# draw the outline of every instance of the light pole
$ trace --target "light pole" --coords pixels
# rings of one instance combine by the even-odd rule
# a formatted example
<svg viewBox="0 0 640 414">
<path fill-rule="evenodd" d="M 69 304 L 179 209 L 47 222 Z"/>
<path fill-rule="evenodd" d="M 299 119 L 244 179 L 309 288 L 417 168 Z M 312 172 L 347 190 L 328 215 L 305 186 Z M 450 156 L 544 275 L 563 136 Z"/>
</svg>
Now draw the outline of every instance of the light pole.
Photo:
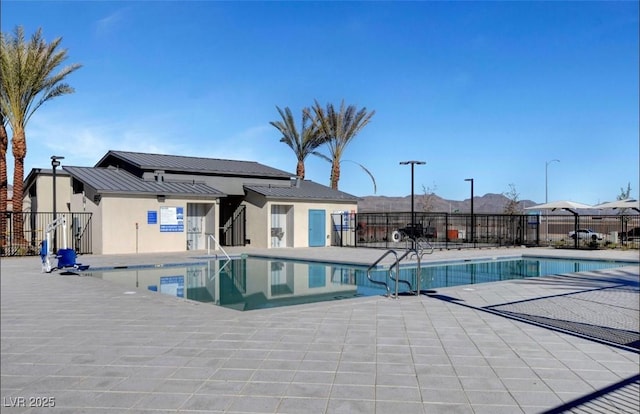
<svg viewBox="0 0 640 414">
<path fill-rule="evenodd" d="M 548 203 L 548 166 L 553 162 L 561 162 L 557 159 L 552 159 L 554 160 L 547 161 L 545 165 L 545 203 Z"/>
<path fill-rule="evenodd" d="M 412 237 L 412 241 L 415 236 L 415 231 L 414 200 L 414 165 L 423 165 L 427 163 L 423 161 L 417 161 L 413 160 L 411 161 L 406 161 L 400 162 L 400 165 L 411 165 L 411 225 Z"/>
<path fill-rule="evenodd" d="M 57 219 L 56 202 L 56 168 L 61 165 L 60 160 L 65 158 L 62 156 L 55 156 L 51 156 L 52 173 L 53 181 L 53 223 Z M 53 245 L 52 250 L 56 255 L 57 249 L 57 234 L 56 227 L 54 224 L 53 231 Z"/>
<path fill-rule="evenodd" d="M 473 243 L 474 248 L 476 247 L 475 242 L 475 236 L 474 209 L 474 179 L 472 178 L 468 178 L 464 180 L 467 181 L 471 183 L 471 239 Z"/>
<path fill-rule="evenodd" d="M 557 159 L 553 159 L 551 160 L 546 162 L 545 165 L 545 204 L 548 203 L 548 165 L 554 162 L 559 162 L 561 161 Z M 545 236 L 545 237 L 548 243 L 549 241 L 549 228 L 548 217 L 545 216 L 545 229 L 546 227 Z"/>
</svg>

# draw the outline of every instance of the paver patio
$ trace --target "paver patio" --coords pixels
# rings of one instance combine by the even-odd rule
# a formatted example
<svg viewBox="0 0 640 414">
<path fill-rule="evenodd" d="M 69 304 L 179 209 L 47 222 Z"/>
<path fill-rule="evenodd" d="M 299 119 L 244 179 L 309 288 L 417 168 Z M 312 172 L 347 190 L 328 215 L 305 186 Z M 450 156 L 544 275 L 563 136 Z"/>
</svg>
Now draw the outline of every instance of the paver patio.
<svg viewBox="0 0 640 414">
<path fill-rule="evenodd" d="M 635 265 L 616 269 L 437 289 L 436 294 L 396 298 L 368 297 L 245 312 L 184 300 L 140 289 L 133 294 L 119 285 L 93 277 L 40 273 L 39 258 L 1 258 L 1 382 L 2 412 L 119 413 L 205 412 L 216 413 L 534 413 L 572 410 L 579 412 L 636 412 L 640 401 L 638 344 L 633 342 L 639 326 L 639 267 Z M 572 255 L 578 254 L 638 261 L 638 251 L 570 252 L 547 249 L 494 249 L 477 251 L 435 252 L 428 260 L 521 254 Z M 369 249 L 319 248 L 313 249 L 269 249 L 259 254 L 371 263 L 383 252 Z M 185 261 L 189 253 L 164 255 L 85 256 L 78 260 L 93 266 Z M 230 249 L 232 253 L 257 253 L 249 249 Z M 34 406 L 55 403 L 54 410 Z"/>
</svg>

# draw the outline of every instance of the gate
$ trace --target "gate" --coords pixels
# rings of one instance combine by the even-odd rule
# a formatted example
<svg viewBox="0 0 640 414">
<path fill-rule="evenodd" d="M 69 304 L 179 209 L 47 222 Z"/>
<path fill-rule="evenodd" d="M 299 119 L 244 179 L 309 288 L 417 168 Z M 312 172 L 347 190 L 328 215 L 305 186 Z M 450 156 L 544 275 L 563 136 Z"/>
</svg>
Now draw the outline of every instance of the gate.
<svg viewBox="0 0 640 414">
<path fill-rule="evenodd" d="M 244 246 L 246 243 L 246 205 L 240 205 L 234 212 L 232 216 L 226 222 L 221 230 L 221 245 L 228 246 Z"/>
</svg>

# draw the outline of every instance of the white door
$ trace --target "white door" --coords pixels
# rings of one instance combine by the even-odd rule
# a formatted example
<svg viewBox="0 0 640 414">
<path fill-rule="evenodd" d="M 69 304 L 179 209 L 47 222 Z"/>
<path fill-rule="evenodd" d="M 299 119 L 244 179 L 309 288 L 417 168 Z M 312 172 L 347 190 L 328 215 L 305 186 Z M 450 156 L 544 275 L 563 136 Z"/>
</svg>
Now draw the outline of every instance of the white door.
<svg viewBox="0 0 640 414">
<path fill-rule="evenodd" d="M 205 204 L 187 204 L 187 250 L 199 250 L 205 248 L 204 241 L 204 234 L 203 229 Z"/>
<path fill-rule="evenodd" d="M 272 205 L 271 210 L 271 227 L 270 231 L 271 241 L 271 247 L 275 248 L 280 247 L 287 247 L 287 213 L 289 206 L 279 205 Z"/>
</svg>

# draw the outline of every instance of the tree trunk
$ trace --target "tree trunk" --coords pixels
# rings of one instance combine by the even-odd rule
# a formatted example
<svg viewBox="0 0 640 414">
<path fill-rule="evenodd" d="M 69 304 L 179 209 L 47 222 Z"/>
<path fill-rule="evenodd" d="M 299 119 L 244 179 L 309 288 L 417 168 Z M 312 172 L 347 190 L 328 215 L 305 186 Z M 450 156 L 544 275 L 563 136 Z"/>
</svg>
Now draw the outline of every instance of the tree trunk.
<svg viewBox="0 0 640 414">
<path fill-rule="evenodd" d="M 301 179 L 304 179 L 305 177 L 305 168 L 304 161 L 300 160 L 298 160 L 297 164 L 296 173 L 297 177 Z"/>
<path fill-rule="evenodd" d="M 8 145 L 8 135 L 4 124 L 4 120 L 0 117 L 0 142 L 0 250 L 5 246 L 7 233 L 7 217 L 5 213 L 8 209 L 8 182 L 6 157 Z"/>
<path fill-rule="evenodd" d="M 331 188 L 335 190 L 338 190 L 338 184 L 340 177 L 340 165 L 339 160 L 334 159 L 332 163 L 331 178 Z"/>
<path fill-rule="evenodd" d="M 13 228 L 13 237 L 17 244 L 22 244 L 26 243 L 23 231 L 23 192 L 24 170 L 24 161 L 27 151 L 25 133 L 23 128 L 16 128 L 13 135 L 12 143 L 12 147 L 14 158 L 14 170 L 12 208 L 14 221 Z"/>
</svg>

